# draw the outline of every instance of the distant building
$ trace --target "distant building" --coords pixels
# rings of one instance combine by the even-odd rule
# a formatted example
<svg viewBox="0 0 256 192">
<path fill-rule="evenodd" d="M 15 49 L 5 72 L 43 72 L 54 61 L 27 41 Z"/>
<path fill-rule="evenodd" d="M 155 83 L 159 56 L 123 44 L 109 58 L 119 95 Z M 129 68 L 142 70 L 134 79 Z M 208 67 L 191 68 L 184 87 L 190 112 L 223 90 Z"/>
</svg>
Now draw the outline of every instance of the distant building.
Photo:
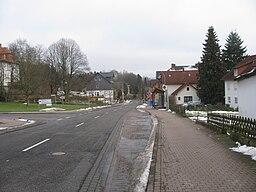
<svg viewBox="0 0 256 192">
<path fill-rule="evenodd" d="M 225 82 L 225 103 L 230 105 L 232 107 L 238 107 L 239 113 L 239 115 L 256 119 L 256 110 L 255 112 L 256 106 L 256 55 L 252 55 L 254 56 L 249 56 L 240 62 L 236 64 L 234 68 L 227 73 L 223 78 Z"/>
<path fill-rule="evenodd" d="M 165 107 L 170 103 L 169 99 L 171 95 L 172 100 L 171 102 L 178 105 L 186 103 L 190 101 L 199 101 L 199 97 L 197 95 L 198 70 L 195 66 L 177 66 L 173 63 L 171 67 L 169 70 L 165 71 L 156 71 L 156 77 L 159 81 L 159 85 L 157 86 L 156 87 L 155 92 L 159 94 L 156 98 L 159 98 L 160 102 L 158 101 L 159 105 L 164 105 Z"/>
<path fill-rule="evenodd" d="M 6 88 L 8 88 L 9 84 L 13 82 L 17 82 L 19 79 L 19 65 L 13 61 L 13 57 L 11 53 L 7 47 L 2 47 L 1 43 L 0 45 L 0 86 L 2 86 Z"/>
<path fill-rule="evenodd" d="M 108 103 L 112 103 L 114 100 L 114 77 L 115 77 L 113 72 L 101 73 L 97 73 L 99 72 L 89 75 L 91 76 L 86 86 L 83 90 L 86 96 L 97 99 L 98 100 L 103 101 Z"/>
</svg>

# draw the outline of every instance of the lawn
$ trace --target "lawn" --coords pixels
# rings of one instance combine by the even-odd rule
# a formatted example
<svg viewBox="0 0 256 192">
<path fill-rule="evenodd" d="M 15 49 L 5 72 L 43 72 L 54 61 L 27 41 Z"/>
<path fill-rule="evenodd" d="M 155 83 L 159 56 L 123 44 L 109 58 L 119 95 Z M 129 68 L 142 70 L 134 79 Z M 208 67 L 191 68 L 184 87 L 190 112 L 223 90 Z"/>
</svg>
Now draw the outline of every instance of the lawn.
<svg viewBox="0 0 256 192">
<path fill-rule="evenodd" d="M 46 105 L 32 104 L 27 105 L 22 103 L 10 103 L 0 102 L 0 112 L 33 112 L 38 111 L 42 109 L 48 108 Z M 58 104 L 53 104 L 52 107 L 57 108 L 61 108 L 67 110 L 71 110 L 84 108 L 89 107 L 95 106 L 97 105 L 93 103 L 89 105 L 76 105 Z"/>
</svg>

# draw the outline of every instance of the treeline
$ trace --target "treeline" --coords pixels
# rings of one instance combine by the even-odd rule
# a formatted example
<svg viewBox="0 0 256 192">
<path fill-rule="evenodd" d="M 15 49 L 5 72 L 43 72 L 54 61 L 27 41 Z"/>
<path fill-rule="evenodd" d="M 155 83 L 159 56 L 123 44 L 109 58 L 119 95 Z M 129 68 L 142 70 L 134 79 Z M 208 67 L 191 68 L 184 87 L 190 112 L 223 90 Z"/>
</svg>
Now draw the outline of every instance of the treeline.
<svg viewBox="0 0 256 192">
<path fill-rule="evenodd" d="M 47 48 L 42 47 L 44 46 L 38 45 L 34 46 L 27 42 L 27 40 L 19 39 L 9 44 L 8 48 L 13 55 L 13 61 L 19 65 L 19 79 L 15 80 L 9 84 L 8 89 L 0 89 L 0 99 L 6 101 L 24 101 L 28 103 L 32 101 L 36 102 L 38 98 L 48 97 L 51 95 L 55 95 L 58 93 L 63 94 L 68 99 L 70 91 L 80 91 L 85 88 L 86 84 L 91 77 L 92 73 L 90 70 L 89 63 L 86 55 L 81 50 L 78 44 L 74 40 L 63 38 L 53 43 Z M 120 73 L 115 71 L 116 76 L 115 81 L 115 88 L 118 88 L 118 82 L 123 82 L 124 93 L 127 95 L 129 85 L 131 96 L 136 97 L 143 98 L 145 94 L 143 84 L 144 84 L 141 76 L 126 72 Z"/>
</svg>

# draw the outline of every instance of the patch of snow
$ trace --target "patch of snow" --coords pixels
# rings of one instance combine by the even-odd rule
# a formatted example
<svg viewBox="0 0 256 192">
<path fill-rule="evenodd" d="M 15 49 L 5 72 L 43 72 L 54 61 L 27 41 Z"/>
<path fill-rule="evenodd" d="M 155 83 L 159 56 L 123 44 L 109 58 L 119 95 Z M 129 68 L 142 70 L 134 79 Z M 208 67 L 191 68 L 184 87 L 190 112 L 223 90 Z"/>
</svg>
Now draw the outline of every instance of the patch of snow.
<svg viewBox="0 0 256 192">
<path fill-rule="evenodd" d="M 139 105 L 135 108 L 140 109 L 148 107 L 147 106 L 147 104 L 143 103 L 145 104 Z"/>
<path fill-rule="evenodd" d="M 134 192 L 141 192 L 146 190 L 148 180 L 150 169 L 150 167 L 152 159 L 154 144 L 155 133 L 156 127 L 158 123 L 157 119 L 155 118 L 153 118 L 153 125 L 151 133 L 148 141 L 147 146 L 144 153 L 143 154 L 141 158 L 143 159 L 143 163 L 140 165 L 144 167 L 144 171 L 141 174 L 139 178 L 139 182 L 135 185 Z"/>
<path fill-rule="evenodd" d="M 24 119 L 20 119 L 22 118 L 18 119 L 19 121 L 26 122 L 24 125 L 29 125 L 35 123 L 35 121 L 34 120 Z"/>
<path fill-rule="evenodd" d="M 207 117 L 203 117 L 197 116 L 199 117 L 189 117 L 189 119 L 191 119 L 193 121 L 198 121 L 196 120 L 200 121 L 207 122 Z"/>
<path fill-rule="evenodd" d="M 256 161 L 256 147 L 249 146 L 245 145 L 242 145 L 238 142 L 235 143 L 239 146 L 238 147 L 234 147 L 230 148 L 231 150 L 237 152 L 242 153 L 242 154 L 251 156 L 252 159 Z"/>
<path fill-rule="evenodd" d="M 66 109 L 60 108 L 46 108 L 44 109 L 39 110 L 42 112 L 57 111 L 63 111 Z"/>
<path fill-rule="evenodd" d="M 224 114 L 237 115 L 238 115 L 238 112 L 228 111 L 212 111 L 212 113 Z"/>
</svg>

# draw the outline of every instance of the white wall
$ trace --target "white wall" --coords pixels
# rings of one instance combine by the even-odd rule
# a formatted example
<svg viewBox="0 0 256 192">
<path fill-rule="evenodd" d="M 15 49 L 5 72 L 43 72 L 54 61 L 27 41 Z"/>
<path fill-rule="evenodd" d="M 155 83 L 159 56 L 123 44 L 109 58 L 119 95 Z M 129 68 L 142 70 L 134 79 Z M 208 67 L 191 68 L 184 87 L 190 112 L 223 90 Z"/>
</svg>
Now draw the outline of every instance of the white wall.
<svg viewBox="0 0 256 192">
<path fill-rule="evenodd" d="M 93 96 L 91 95 L 96 96 L 101 96 L 103 95 L 105 99 L 105 100 L 109 100 L 113 101 L 114 99 L 114 91 L 112 90 L 94 90 L 90 91 L 87 91 L 86 94 L 88 96 Z"/>
<path fill-rule="evenodd" d="M 176 100 L 176 104 L 184 104 L 184 96 L 192 96 L 193 100 L 194 101 L 198 101 L 200 100 L 198 96 L 197 95 L 197 90 L 190 86 L 189 87 L 189 91 L 187 91 L 187 86 L 186 86 L 176 95 L 175 96 Z M 168 85 L 168 96 L 170 96 L 174 91 L 178 89 L 181 85 Z M 193 85 L 195 87 L 198 85 L 195 85 L 197 84 Z M 177 99 L 180 97 L 180 100 Z"/>
<path fill-rule="evenodd" d="M 186 86 L 175 96 L 176 98 L 176 104 L 184 104 L 184 97 L 187 96 L 192 96 L 192 101 L 198 101 L 200 100 L 198 96 L 197 95 L 197 90 L 190 86 Z M 187 87 L 189 87 L 189 91 L 187 91 Z M 180 101 L 179 99 L 180 97 Z"/>
<path fill-rule="evenodd" d="M 239 115 L 242 116 L 243 116 L 256 119 L 256 76 L 254 76 L 238 81 L 238 95 L 239 101 L 238 99 L 239 105 Z"/>
<path fill-rule="evenodd" d="M 228 80 L 230 81 L 225 81 L 225 104 L 227 104 L 231 107 L 235 109 L 236 108 L 237 108 L 239 104 L 238 93 L 237 89 L 238 89 L 237 81 L 236 81 Z"/>
</svg>

